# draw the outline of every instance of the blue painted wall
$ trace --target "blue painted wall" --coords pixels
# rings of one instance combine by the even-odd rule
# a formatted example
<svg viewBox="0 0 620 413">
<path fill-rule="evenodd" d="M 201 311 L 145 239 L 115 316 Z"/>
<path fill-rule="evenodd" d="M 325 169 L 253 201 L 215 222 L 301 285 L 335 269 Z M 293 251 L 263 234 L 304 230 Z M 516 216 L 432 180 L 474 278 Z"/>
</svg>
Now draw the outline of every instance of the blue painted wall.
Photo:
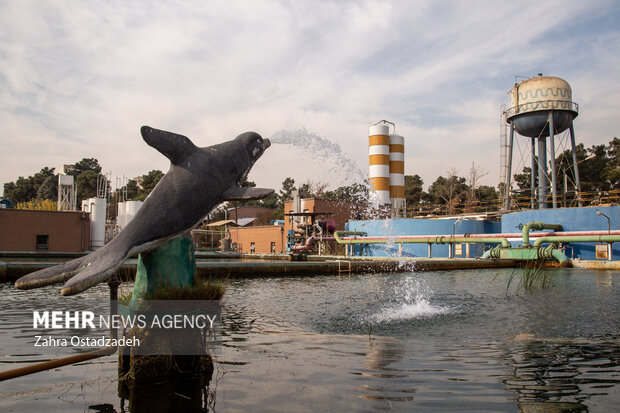
<svg viewBox="0 0 620 413">
<path fill-rule="evenodd" d="M 620 206 L 603 207 L 565 208 L 553 209 L 531 210 L 507 214 L 502 216 L 501 227 L 501 233 L 515 232 L 519 232 L 518 225 L 534 221 L 538 221 L 550 224 L 561 224 L 564 231 L 579 231 L 608 230 L 608 222 L 606 218 L 595 213 L 597 209 L 608 216 L 610 218 L 611 230 L 616 230 L 620 229 Z M 595 260 L 595 243 L 573 243 L 566 249 L 565 254 L 570 258 L 579 258 L 587 260 Z M 613 260 L 620 260 L 620 243 L 613 243 Z"/>
<path fill-rule="evenodd" d="M 455 234 L 473 233 L 479 234 L 500 232 L 501 226 L 500 222 L 495 222 L 472 220 L 463 220 L 458 222 L 454 219 L 389 219 L 387 220 L 369 220 L 351 221 L 346 224 L 345 229 L 352 231 L 364 231 L 369 236 L 423 235 L 451 235 L 453 231 L 453 225 L 456 221 L 454 229 Z M 398 244 L 369 244 L 366 255 L 373 256 L 398 256 Z M 428 244 L 403 244 L 402 257 L 428 257 Z M 432 244 L 432 257 L 448 257 L 449 249 L 448 244 Z M 495 245 L 470 244 L 470 257 L 476 257 Z M 454 257 L 465 257 L 465 247 L 463 244 L 462 254 Z M 356 246 L 355 252 L 361 255 L 361 247 Z"/>
<path fill-rule="evenodd" d="M 507 214 L 502 217 L 501 223 L 497 222 L 470 220 L 463 220 L 456 223 L 455 234 L 470 233 L 474 234 L 507 233 L 520 233 L 519 225 L 534 221 L 539 221 L 551 224 L 561 224 L 564 231 L 607 230 L 607 219 L 596 214 L 597 209 L 611 218 L 611 230 L 620 230 L 620 206 L 571 208 L 532 210 Z M 387 220 L 365 220 L 351 221 L 346 224 L 346 229 L 352 231 L 364 231 L 369 236 L 424 235 L 452 235 L 455 219 L 389 219 Z M 565 253 L 569 258 L 581 258 L 587 260 L 595 260 L 595 243 L 574 243 L 567 246 Z M 364 255 L 377 256 L 398 256 L 398 244 L 369 244 Z M 403 244 L 403 257 L 428 257 L 428 244 Z M 448 244 L 441 245 L 433 244 L 432 249 L 432 257 L 448 257 L 449 248 Z M 470 257 L 476 257 L 495 245 L 471 244 L 470 249 Z M 613 243 L 613 260 L 620 260 L 620 243 Z M 359 255 L 362 253 L 360 246 L 356 246 L 354 252 Z M 463 245 L 463 253 L 455 257 L 465 257 L 465 248 Z M 517 246 L 521 242 L 512 242 L 513 246 Z"/>
</svg>

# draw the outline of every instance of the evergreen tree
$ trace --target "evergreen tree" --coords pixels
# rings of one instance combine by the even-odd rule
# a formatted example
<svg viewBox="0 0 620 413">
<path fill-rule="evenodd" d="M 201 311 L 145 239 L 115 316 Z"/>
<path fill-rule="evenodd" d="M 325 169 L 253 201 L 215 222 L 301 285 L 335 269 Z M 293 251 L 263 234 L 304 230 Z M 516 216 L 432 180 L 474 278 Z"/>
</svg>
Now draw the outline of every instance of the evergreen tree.
<svg viewBox="0 0 620 413">
<path fill-rule="evenodd" d="M 419 175 L 415 174 L 416 175 L 405 175 L 405 197 L 408 210 L 409 209 L 417 209 L 422 203 L 424 198 L 423 183 L 423 179 Z"/>
<path fill-rule="evenodd" d="M 153 170 L 142 176 L 141 187 L 138 194 L 135 198 L 137 200 L 144 200 L 151 192 L 164 175 L 163 171 L 157 170 Z"/>
</svg>

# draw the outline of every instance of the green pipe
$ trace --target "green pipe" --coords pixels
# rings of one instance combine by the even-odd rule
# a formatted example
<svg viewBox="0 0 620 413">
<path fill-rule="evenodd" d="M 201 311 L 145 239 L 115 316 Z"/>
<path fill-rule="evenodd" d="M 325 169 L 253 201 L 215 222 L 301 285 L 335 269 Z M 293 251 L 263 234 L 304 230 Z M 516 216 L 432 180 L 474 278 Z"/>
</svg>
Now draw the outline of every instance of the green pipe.
<svg viewBox="0 0 620 413">
<path fill-rule="evenodd" d="M 567 266 L 569 262 L 568 259 L 564 253 L 558 249 L 553 248 L 551 252 L 552 256 L 557 259 L 560 264 L 562 267 Z"/>
<path fill-rule="evenodd" d="M 387 237 L 379 239 L 367 239 L 363 238 L 348 240 L 344 240 L 340 237 L 350 235 L 366 235 L 366 233 L 355 232 L 351 231 L 337 231 L 333 234 L 337 242 L 343 244 L 376 244 L 399 243 L 442 244 L 467 243 L 492 244 L 500 244 L 504 247 L 508 248 L 511 246 L 507 238 L 481 238 L 465 237 L 437 236 L 419 237 L 413 238 L 400 237 L 391 238 Z"/>
<path fill-rule="evenodd" d="M 542 243 L 551 242 L 620 242 L 620 235 L 577 235 L 575 236 L 548 236 L 537 238 L 533 245 L 535 247 L 539 247 Z"/>
<path fill-rule="evenodd" d="M 339 244 L 345 244 L 350 243 L 346 241 L 348 240 L 343 240 L 339 237 L 344 236 L 366 236 L 367 234 L 366 232 L 358 231 L 337 231 L 334 233 L 334 237 Z"/>
<path fill-rule="evenodd" d="M 553 244 L 546 247 L 538 247 L 534 248 L 530 247 L 526 248 L 501 248 L 497 247 L 485 252 L 482 257 L 483 259 L 496 258 L 509 260 L 532 261 L 552 259 L 558 260 L 561 266 L 566 266 L 568 263 L 568 258 L 558 249 Z"/>
<path fill-rule="evenodd" d="M 480 259 L 483 259 L 500 258 L 500 252 L 501 248 L 500 246 L 496 246 L 496 247 L 490 249 L 484 252 Z"/>
<path fill-rule="evenodd" d="M 530 230 L 535 230 L 552 229 L 556 231 L 562 231 L 562 225 L 558 224 L 547 224 L 540 222 L 535 221 L 527 223 L 523 227 L 522 234 L 522 246 L 525 248 L 530 247 L 529 234 Z"/>
<path fill-rule="evenodd" d="M 605 242 L 609 243 L 616 242 L 620 242 L 620 235 L 575 235 L 573 236 L 548 236 L 537 238 L 533 245 L 522 248 L 518 248 L 502 249 L 498 247 L 493 248 L 487 251 L 482 255 L 481 259 L 500 258 L 527 260 L 555 258 L 562 266 L 568 265 L 568 259 L 564 253 L 553 245 L 556 243 L 581 242 Z M 542 243 L 553 243 L 547 247 L 542 247 Z"/>
</svg>

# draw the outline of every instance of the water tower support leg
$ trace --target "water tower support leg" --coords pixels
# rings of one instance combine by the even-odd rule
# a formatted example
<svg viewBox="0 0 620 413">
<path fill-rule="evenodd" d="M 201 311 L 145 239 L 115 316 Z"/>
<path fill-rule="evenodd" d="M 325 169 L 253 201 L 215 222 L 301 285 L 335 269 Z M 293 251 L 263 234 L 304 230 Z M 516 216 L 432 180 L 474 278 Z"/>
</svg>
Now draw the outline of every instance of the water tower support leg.
<svg viewBox="0 0 620 413">
<path fill-rule="evenodd" d="M 579 207 L 583 207 L 583 204 L 581 196 L 581 191 L 580 180 L 577 157 L 575 141 L 575 137 L 573 124 L 572 121 L 569 129 L 571 141 L 572 153 L 574 173 L 575 178 L 575 182 L 577 193 L 578 203 Z"/>
<path fill-rule="evenodd" d="M 531 182 L 530 191 L 531 209 L 535 209 L 536 205 L 536 191 L 535 193 L 536 183 L 536 138 L 532 137 L 531 140 Z"/>
<path fill-rule="evenodd" d="M 553 209 L 557 208 L 557 175 L 555 159 L 554 128 L 554 122 L 553 111 L 549 111 L 549 126 L 550 148 L 550 152 L 551 156 L 550 158 L 552 178 L 551 181 L 552 207 Z"/>
<path fill-rule="evenodd" d="M 539 209 L 545 209 L 546 207 L 547 188 L 548 182 L 546 175 L 546 138 L 542 137 L 538 139 L 538 189 L 539 187 L 538 197 Z"/>
<path fill-rule="evenodd" d="M 507 149 L 508 151 L 508 156 L 507 169 L 505 191 L 504 210 L 509 211 L 510 209 L 510 194 L 511 176 L 512 162 L 513 146 L 514 132 L 514 128 L 512 124 L 510 124 L 510 132 L 509 145 Z"/>
</svg>

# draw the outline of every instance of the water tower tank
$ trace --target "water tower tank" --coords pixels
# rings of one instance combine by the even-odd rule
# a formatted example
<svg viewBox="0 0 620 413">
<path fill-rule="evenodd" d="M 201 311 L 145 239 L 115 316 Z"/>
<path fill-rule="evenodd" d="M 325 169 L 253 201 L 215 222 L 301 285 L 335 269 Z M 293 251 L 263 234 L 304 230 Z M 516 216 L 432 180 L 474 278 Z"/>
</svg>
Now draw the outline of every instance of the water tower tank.
<svg viewBox="0 0 620 413">
<path fill-rule="evenodd" d="M 572 101 L 572 90 L 568 82 L 558 77 L 544 76 L 540 75 L 515 84 L 509 93 L 511 102 L 511 106 L 506 113 L 508 120 L 520 135 L 530 137 L 549 137 L 548 119 L 550 111 L 553 111 L 554 133 L 561 133 L 570 127 L 571 123 L 578 113 L 578 105 Z"/>
</svg>

